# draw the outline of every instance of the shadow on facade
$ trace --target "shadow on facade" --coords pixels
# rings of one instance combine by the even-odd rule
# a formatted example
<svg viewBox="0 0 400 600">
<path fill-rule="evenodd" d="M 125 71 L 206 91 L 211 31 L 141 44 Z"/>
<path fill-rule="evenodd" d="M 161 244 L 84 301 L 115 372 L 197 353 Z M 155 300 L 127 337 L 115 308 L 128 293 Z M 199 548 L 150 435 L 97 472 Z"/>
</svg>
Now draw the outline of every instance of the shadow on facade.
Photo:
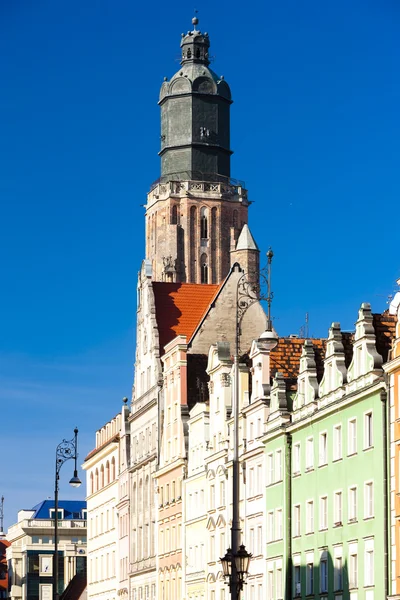
<svg viewBox="0 0 400 600">
<path fill-rule="evenodd" d="M 302 557 L 302 563 L 296 564 L 296 554 L 293 554 L 293 559 L 288 561 L 287 574 L 292 576 L 287 578 L 285 600 L 301 599 L 308 600 L 314 598 L 322 600 L 334 598 L 336 600 L 350 600 L 350 589 L 355 592 L 357 588 L 357 558 L 352 566 L 352 572 L 349 572 L 349 565 L 339 550 L 333 556 L 329 550 L 320 550 L 301 553 L 307 557 L 305 565 Z"/>
</svg>

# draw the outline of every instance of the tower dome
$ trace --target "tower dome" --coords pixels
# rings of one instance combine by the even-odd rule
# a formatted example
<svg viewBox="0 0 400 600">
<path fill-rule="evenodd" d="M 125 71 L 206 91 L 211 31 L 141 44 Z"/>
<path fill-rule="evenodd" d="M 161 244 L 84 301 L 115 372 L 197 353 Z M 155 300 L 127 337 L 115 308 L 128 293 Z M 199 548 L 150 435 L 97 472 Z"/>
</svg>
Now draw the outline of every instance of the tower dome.
<svg viewBox="0 0 400 600">
<path fill-rule="evenodd" d="M 199 19 L 193 18 L 194 30 L 182 35 L 181 44 L 181 67 L 171 79 L 163 82 L 160 92 L 159 102 L 161 109 L 161 179 L 216 181 L 230 177 L 230 114 L 231 94 L 229 86 L 225 80 L 209 68 L 210 61 L 209 52 L 210 42 L 208 34 L 195 29 Z"/>
</svg>

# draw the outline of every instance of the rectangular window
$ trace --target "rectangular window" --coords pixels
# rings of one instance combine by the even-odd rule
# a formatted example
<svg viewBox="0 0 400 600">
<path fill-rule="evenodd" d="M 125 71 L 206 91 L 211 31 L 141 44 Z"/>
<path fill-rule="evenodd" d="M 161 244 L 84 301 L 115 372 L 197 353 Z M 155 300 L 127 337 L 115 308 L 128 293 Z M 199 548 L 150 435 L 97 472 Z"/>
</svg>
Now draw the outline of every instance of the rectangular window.
<svg viewBox="0 0 400 600">
<path fill-rule="evenodd" d="M 371 412 L 364 414 L 364 449 L 372 448 L 373 444 L 373 419 L 372 412 Z"/>
<path fill-rule="evenodd" d="M 314 531 L 314 502 L 315 501 L 311 500 L 307 502 L 306 509 L 306 533 L 313 533 Z"/>
<path fill-rule="evenodd" d="M 306 595 L 310 595 L 314 594 L 314 564 L 312 563 L 307 563 L 306 568 Z"/>
<path fill-rule="evenodd" d="M 327 464 L 327 433 L 325 432 L 320 434 L 319 441 L 319 465 L 322 466 Z"/>
<path fill-rule="evenodd" d="M 311 470 L 314 466 L 314 449 L 313 438 L 308 438 L 306 442 L 306 470 Z"/>
<path fill-rule="evenodd" d="M 301 468 L 300 457 L 300 444 L 298 443 L 294 445 L 293 452 L 293 474 L 297 474 L 300 473 Z"/>
<path fill-rule="evenodd" d="M 282 571 L 283 570 L 278 568 L 276 571 L 276 597 L 278 600 L 282 600 L 283 596 L 282 590 L 283 588 Z M 261 600 L 261 595 L 259 592 L 259 599 Z"/>
<path fill-rule="evenodd" d="M 300 536 L 300 505 L 295 505 L 293 509 L 294 511 L 294 536 L 296 537 Z"/>
<path fill-rule="evenodd" d="M 300 566 L 295 566 L 294 569 L 294 597 L 300 597 L 301 595 L 301 571 Z"/>
<path fill-rule="evenodd" d="M 356 419 L 352 419 L 348 421 L 348 455 L 356 454 L 357 450 L 357 423 Z"/>
<path fill-rule="evenodd" d="M 282 453 L 281 449 L 276 451 L 275 472 L 275 481 L 281 481 L 282 479 Z"/>
<path fill-rule="evenodd" d="M 216 486 L 212 485 L 210 487 L 210 509 L 214 509 L 215 507 L 215 487 Z"/>
<path fill-rule="evenodd" d="M 274 572 L 272 571 L 268 571 L 267 576 L 267 587 L 268 599 L 272 599 L 275 597 L 274 594 Z"/>
<path fill-rule="evenodd" d="M 342 493 L 340 490 L 339 492 L 335 492 L 334 497 L 334 521 L 335 525 L 341 525 L 342 523 Z"/>
<path fill-rule="evenodd" d="M 374 586 L 374 552 L 373 548 L 367 548 L 365 552 L 365 569 L 364 586 Z"/>
<path fill-rule="evenodd" d="M 357 517 L 357 488 L 354 486 L 349 489 L 348 506 L 348 518 L 350 522 L 352 522 L 356 521 Z"/>
<path fill-rule="evenodd" d="M 328 525 L 327 526 L 328 512 L 328 500 L 326 496 L 320 498 L 320 530 L 322 530 L 327 529 Z"/>
<path fill-rule="evenodd" d="M 337 557 L 335 558 L 334 567 L 334 591 L 341 591 L 343 588 L 343 570 L 342 557 Z"/>
<path fill-rule="evenodd" d="M 325 594 L 328 590 L 328 563 L 326 559 L 322 559 L 320 562 L 320 592 Z"/>
<path fill-rule="evenodd" d="M 273 511 L 269 511 L 267 517 L 267 539 L 269 542 L 274 540 L 274 515 Z"/>
<path fill-rule="evenodd" d="M 333 453 L 333 460 L 338 460 L 342 459 L 342 425 L 338 425 L 334 427 Z"/>
<path fill-rule="evenodd" d="M 278 509 L 277 511 L 276 509 L 276 534 L 275 539 L 280 540 L 283 538 L 283 516 L 282 509 Z"/>
<path fill-rule="evenodd" d="M 263 480 L 262 473 L 262 469 L 263 465 L 262 464 L 258 464 L 257 467 L 256 486 L 256 493 L 258 494 L 262 494 Z"/>
<path fill-rule="evenodd" d="M 267 485 L 271 485 L 274 481 L 274 458 L 272 453 L 267 455 Z"/>
<path fill-rule="evenodd" d="M 364 487 L 364 518 L 370 518 L 374 516 L 374 499 L 373 482 L 367 482 Z"/>
<path fill-rule="evenodd" d="M 257 529 L 257 555 L 262 555 L 263 553 L 263 543 L 262 530 L 262 526 L 258 526 Z"/>
<path fill-rule="evenodd" d="M 352 588 L 357 588 L 358 586 L 358 554 L 354 553 L 350 555 L 349 562 L 349 586 L 352 590 Z"/>
</svg>

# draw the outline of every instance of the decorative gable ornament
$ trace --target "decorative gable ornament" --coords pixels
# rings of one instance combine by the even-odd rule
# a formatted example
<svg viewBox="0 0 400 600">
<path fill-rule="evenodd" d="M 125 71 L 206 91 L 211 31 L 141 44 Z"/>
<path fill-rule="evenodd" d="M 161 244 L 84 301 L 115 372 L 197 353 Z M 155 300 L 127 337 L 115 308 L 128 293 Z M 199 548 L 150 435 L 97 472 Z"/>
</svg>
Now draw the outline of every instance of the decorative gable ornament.
<svg viewBox="0 0 400 600">
<path fill-rule="evenodd" d="M 381 368 L 383 361 L 381 355 L 377 352 L 375 330 L 373 324 L 373 319 L 370 303 L 362 303 L 358 313 L 358 319 L 356 323 L 356 329 L 353 350 L 353 357 L 348 370 L 348 381 L 350 382 L 369 373 L 375 372 L 378 376 L 381 372 Z"/>
<path fill-rule="evenodd" d="M 277 372 L 274 378 L 270 396 L 270 415 L 268 420 L 271 420 L 274 416 L 275 413 L 284 413 L 288 412 L 288 406 L 286 392 L 286 385 L 284 377 L 282 373 Z"/>
<path fill-rule="evenodd" d="M 347 380 L 347 372 L 345 364 L 345 358 L 344 349 L 342 341 L 342 335 L 339 322 L 334 322 L 329 330 L 326 352 L 324 363 L 324 374 L 319 387 L 319 397 L 321 398 L 336 390 L 345 384 Z"/>
<path fill-rule="evenodd" d="M 293 410 L 295 411 L 306 405 L 314 403 L 318 396 L 318 384 L 316 367 L 314 346 L 311 340 L 307 339 L 304 343 L 300 360 L 300 364 L 297 391 L 293 403 Z"/>
</svg>

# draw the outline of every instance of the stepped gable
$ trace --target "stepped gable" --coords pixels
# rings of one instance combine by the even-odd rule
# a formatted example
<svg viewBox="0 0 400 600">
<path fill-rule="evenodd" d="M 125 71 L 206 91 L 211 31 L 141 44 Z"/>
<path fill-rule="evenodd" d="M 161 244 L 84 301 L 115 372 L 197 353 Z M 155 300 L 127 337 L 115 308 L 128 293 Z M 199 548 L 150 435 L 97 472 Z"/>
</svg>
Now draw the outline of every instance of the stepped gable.
<svg viewBox="0 0 400 600">
<path fill-rule="evenodd" d="M 395 315 L 390 315 L 388 309 L 381 314 L 373 314 L 373 322 L 376 338 L 376 348 L 378 352 L 382 357 L 384 363 L 388 360 L 393 341 L 396 336 L 396 327 L 397 319 Z"/>
<path fill-rule="evenodd" d="M 153 282 L 153 286 L 155 301 L 156 317 L 158 328 L 160 344 L 160 354 L 164 355 L 164 347 L 178 335 L 186 336 L 188 342 L 219 290 L 220 285 L 214 284 L 197 284 Z"/>
<path fill-rule="evenodd" d="M 294 391 L 297 387 L 297 378 L 299 373 L 300 361 L 305 338 L 298 338 L 284 337 L 279 339 L 278 345 L 271 353 L 271 378 L 274 378 L 277 372 L 282 373 L 286 381 L 288 391 Z M 314 348 L 318 382 L 322 379 L 323 373 L 323 364 L 326 348 L 326 339 L 317 339 L 311 339 Z"/>
</svg>

